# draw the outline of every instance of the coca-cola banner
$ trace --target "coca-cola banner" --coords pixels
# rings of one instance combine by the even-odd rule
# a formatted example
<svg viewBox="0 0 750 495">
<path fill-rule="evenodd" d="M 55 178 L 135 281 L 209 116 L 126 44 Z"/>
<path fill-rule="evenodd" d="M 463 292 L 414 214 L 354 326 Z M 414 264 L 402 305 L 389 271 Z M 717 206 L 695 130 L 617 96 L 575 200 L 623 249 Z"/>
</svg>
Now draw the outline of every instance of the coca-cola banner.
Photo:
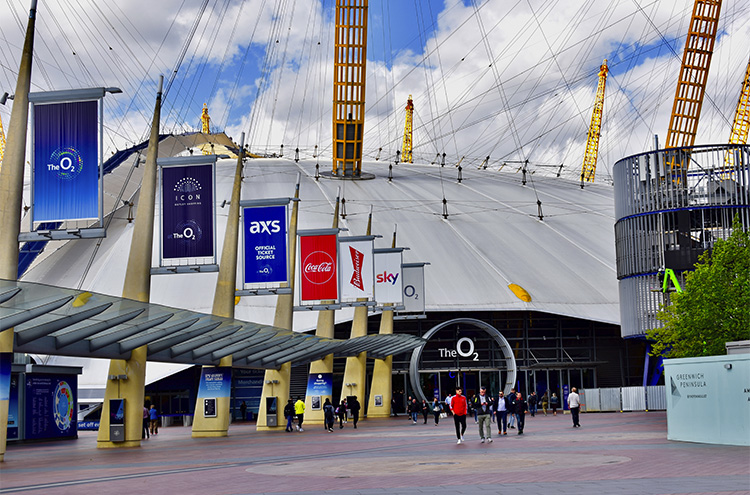
<svg viewBox="0 0 750 495">
<path fill-rule="evenodd" d="M 425 309 L 425 300 L 424 293 L 425 289 L 424 282 L 424 263 L 408 263 L 403 265 L 402 271 L 403 275 L 403 282 L 404 308 L 403 312 L 412 313 L 424 313 Z"/>
<path fill-rule="evenodd" d="M 378 249 L 374 250 L 375 281 L 375 299 L 378 305 L 391 304 L 400 306 L 403 302 L 402 252 L 402 248 L 394 249 Z"/>
<path fill-rule="evenodd" d="M 300 235 L 300 299 L 302 303 L 316 301 L 338 299 L 337 251 L 337 234 L 327 234 L 325 235 Z"/>
<path fill-rule="evenodd" d="M 358 299 L 374 299 L 374 291 L 373 237 L 368 238 L 358 237 L 339 237 L 339 267 L 341 274 L 341 302 L 352 302 Z"/>
</svg>

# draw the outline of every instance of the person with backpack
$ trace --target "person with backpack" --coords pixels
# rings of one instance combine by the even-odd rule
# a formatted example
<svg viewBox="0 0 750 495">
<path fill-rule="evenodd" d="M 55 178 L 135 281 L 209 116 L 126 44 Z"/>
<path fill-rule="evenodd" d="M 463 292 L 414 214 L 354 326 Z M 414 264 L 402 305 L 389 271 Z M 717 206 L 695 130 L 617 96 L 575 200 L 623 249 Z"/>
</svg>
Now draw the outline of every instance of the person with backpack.
<svg viewBox="0 0 750 495">
<path fill-rule="evenodd" d="M 516 410 L 515 405 L 517 400 L 517 396 L 515 388 L 511 388 L 511 390 L 507 398 L 507 402 L 506 402 L 508 413 L 508 428 L 515 429 L 514 424 L 516 420 Z"/>
<path fill-rule="evenodd" d="M 333 432 L 334 416 L 334 408 L 331 403 L 329 398 L 326 398 L 323 408 L 325 423 L 325 429 L 330 432 Z"/>
<path fill-rule="evenodd" d="M 439 422 L 440 416 L 443 410 L 442 406 L 439 401 L 437 397 L 436 396 L 433 400 L 432 406 L 432 410 L 434 417 L 434 422 L 435 426 L 438 426 Z"/>
<path fill-rule="evenodd" d="M 479 395 L 475 395 L 472 399 L 472 407 L 476 414 L 478 419 L 479 431 L 481 443 L 492 442 L 491 431 L 492 429 L 490 420 L 492 404 L 492 398 L 486 391 L 486 387 L 481 387 L 480 390 Z"/>
<path fill-rule="evenodd" d="M 293 399 L 289 399 L 288 402 L 284 408 L 283 414 L 287 421 L 285 432 L 293 432 L 293 420 L 295 412 Z"/>
<path fill-rule="evenodd" d="M 347 406 L 346 399 L 342 399 L 336 411 L 339 419 L 339 423 L 340 429 L 343 429 L 345 422 L 346 424 Z"/>
</svg>

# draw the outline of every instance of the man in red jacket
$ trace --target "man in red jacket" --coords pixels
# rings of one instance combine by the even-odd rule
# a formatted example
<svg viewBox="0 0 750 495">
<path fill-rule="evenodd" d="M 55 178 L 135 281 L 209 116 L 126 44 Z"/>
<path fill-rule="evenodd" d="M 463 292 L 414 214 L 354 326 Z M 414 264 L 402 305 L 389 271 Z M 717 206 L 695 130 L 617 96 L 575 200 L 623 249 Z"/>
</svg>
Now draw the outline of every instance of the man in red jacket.
<svg viewBox="0 0 750 495">
<path fill-rule="evenodd" d="M 467 401 L 465 396 L 462 395 L 462 390 L 459 386 L 456 390 L 456 395 L 451 399 L 450 406 L 453 415 L 457 439 L 457 444 L 460 444 L 464 441 L 463 436 L 466 430 Z"/>
</svg>

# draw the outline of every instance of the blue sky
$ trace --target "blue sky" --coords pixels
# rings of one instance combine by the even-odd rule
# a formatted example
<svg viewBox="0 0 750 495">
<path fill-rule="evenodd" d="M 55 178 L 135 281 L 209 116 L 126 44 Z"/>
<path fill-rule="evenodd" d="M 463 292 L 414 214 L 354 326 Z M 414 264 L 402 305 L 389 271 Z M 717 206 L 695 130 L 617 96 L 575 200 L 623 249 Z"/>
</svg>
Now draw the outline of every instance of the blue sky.
<svg viewBox="0 0 750 495">
<path fill-rule="evenodd" d="M 492 155 L 492 166 L 500 167 L 503 161 L 524 158 L 535 164 L 562 163 L 572 177 L 579 173 L 600 62 L 607 57 L 611 62 L 600 151 L 604 173 L 617 159 L 649 147 L 655 133 L 665 135 L 678 72 L 682 48 L 693 0 L 612 0 L 410 1 L 370 1 L 365 154 L 372 158 L 383 147 L 383 157 L 393 156 L 400 145 L 406 98 L 413 93 L 416 108 L 414 136 L 416 160 L 428 162 L 443 151 L 451 164 L 464 157 L 466 165 Z M 107 148 L 122 148 L 146 137 L 158 74 L 174 77 L 163 112 L 162 132 L 197 131 L 202 104 L 208 102 L 214 125 L 236 138 L 245 130 L 253 150 L 275 152 L 282 143 L 311 155 L 316 145 L 325 158 L 330 147 L 333 0 L 180 0 L 161 2 L 115 0 L 111 2 L 39 0 L 33 91 L 104 85 L 122 87 L 125 93 L 106 99 Z M 750 51 L 750 6 L 743 0 L 724 0 L 720 28 L 699 134 L 699 142 L 725 142 Z M 0 91 L 13 91 L 29 1 L 6 0 L 9 14 L 0 17 Z M 0 117 L 7 126 L 9 107 L 0 107 Z"/>
</svg>

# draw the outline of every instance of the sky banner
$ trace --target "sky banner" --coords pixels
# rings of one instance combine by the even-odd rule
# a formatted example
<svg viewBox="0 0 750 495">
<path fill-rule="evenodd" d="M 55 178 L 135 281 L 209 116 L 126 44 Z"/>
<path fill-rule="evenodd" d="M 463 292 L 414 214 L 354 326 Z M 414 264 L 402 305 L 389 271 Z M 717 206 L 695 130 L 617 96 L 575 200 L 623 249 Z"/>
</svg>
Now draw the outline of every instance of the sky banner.
<svg viewBox="0 0 750 495">
<path fill-rule="evenodd" d="M 360 298 L 374 299 L 373 239 L 339 237 L 339 267 L 341 274 L 341 302 L 353 302 Z"/>
<path fill-rule="evenodd" d="M 214 257 L 214 223 L 215 211 L 213 195 L 214 188 L 213 183 L 214 172 L 212 163 L 203 165 L 162 166 L 162 243 L 163 259 L 210 257 Z"/>
<path fill-rule="evenodd" d="M 386 304 L 402 305 L 403 301 L 403 277 L 401 276 L 402 270 L 402 253 L 401 249 L 375 249 L 374 254 L 375 278 L 375 299 L 379 306 Z"/>
<path fill-rule="evenodd" d="M 418 264 L 404 264 L 402 268 L 404 304 L 405 308 L 402 312 L 415 313 L 425 313 L 424 280 L 424 263 Z"/>
<path fill-rule="evenodd" d="M 34 123 L 33 222 L 99 219 L 98 100 L 67 103 L 34 104 Z"/>
<path fill-rule="evenodd" d="M 303 304 L 308 301 L 338 300 L 337 253 L 337 234 L 328 235 L 318 235 L 300 236 L 301 295 L 300 299 Z"/>
<path fill-rule="evenodd" d="M 272 206 L 263 206 L 247 207 L 243 209 L 244 255 L 244 284 L 267 283 L 283 283 L 288 282 L 287 243 L 287 205 L 274 205 Z"/>
</svg>

